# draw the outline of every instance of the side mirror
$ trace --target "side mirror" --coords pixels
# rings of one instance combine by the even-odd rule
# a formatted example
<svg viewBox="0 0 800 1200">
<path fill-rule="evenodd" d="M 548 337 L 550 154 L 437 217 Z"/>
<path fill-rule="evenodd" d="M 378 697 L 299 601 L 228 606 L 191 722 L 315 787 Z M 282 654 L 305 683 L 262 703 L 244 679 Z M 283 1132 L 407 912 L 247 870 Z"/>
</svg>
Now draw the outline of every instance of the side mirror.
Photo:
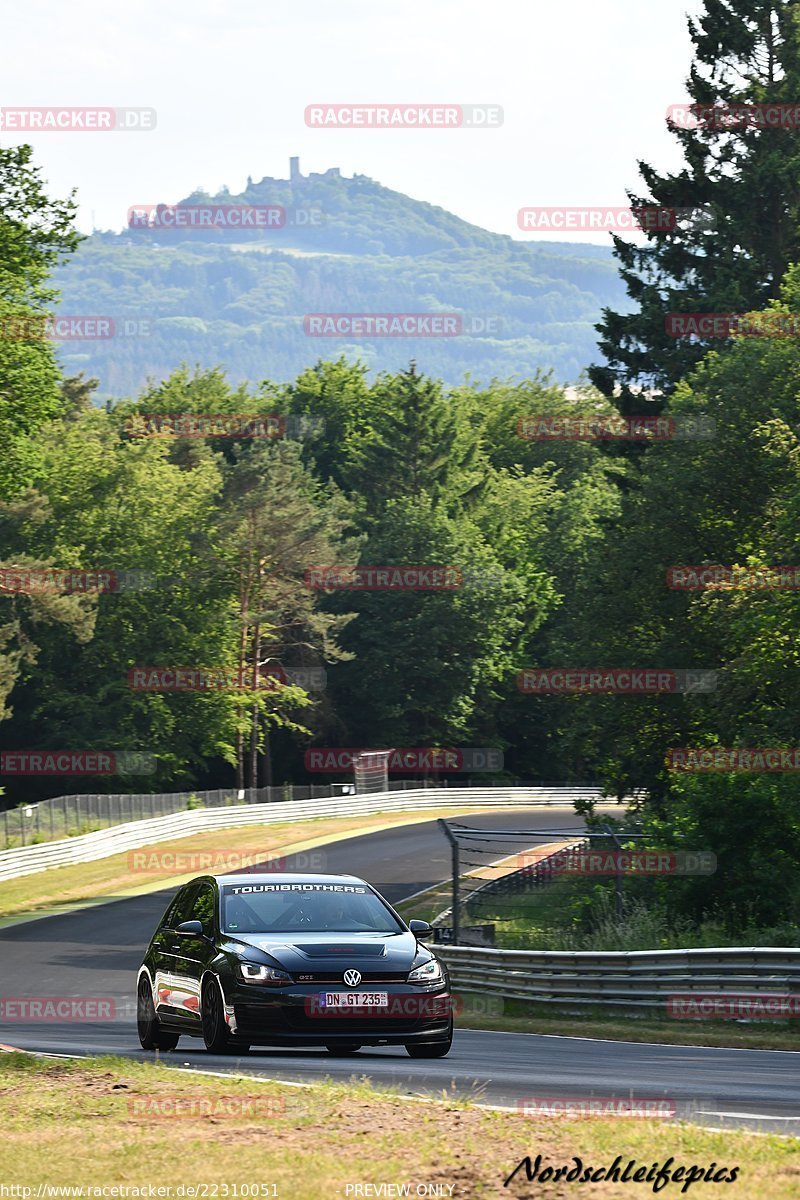
<svg viewBox="0 0 800 1200">
<path fill-rule="evenodd" d="M 205 936 L 202 924 L 199 920 L 191 920 L 180 923 L 177 927 L 176 932 L 182 934 L 203 937 Z"/>
<path fill-rule="evenodd" d="M 422 920 L 414 919 L 409 922 L 409 929 L 414 934 L 418 941 L 430 939 L 433 937 L 433 928 L 429 922 Z"/>
</svg>

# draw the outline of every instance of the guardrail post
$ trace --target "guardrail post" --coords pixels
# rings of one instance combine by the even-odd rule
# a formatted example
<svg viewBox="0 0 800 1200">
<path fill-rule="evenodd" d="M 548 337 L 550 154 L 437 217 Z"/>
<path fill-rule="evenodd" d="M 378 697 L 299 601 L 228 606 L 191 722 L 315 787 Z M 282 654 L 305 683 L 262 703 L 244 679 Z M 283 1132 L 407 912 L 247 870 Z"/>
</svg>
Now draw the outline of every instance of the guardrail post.
<svg viewBox="0 0 800 1200">
<path fill-rule="evenodd" d="M 616 865 L 616 869 L 614 873 L 615 885 L 615 899 L 617 920 L 621 925 L 624 919 L 624 911 L 622 887 L 622 877 L 619 857 L 617 857 Z M 601 826 L 612 840 L 616 851 L 618 852 L 622 849 L 622 845 L 618 837 L 608 825 Z"/>
<path fill-rule="evenodd" d="M 437 822 L 450 842 L 451 848 L 452 896 L 451 904 L 452 908 L 453 936 L 453 943 L 458 944 L 460 940 L 460 863 L 459 844 L 452 832 L 446 820 L 439 818 Z"/>
</svg>

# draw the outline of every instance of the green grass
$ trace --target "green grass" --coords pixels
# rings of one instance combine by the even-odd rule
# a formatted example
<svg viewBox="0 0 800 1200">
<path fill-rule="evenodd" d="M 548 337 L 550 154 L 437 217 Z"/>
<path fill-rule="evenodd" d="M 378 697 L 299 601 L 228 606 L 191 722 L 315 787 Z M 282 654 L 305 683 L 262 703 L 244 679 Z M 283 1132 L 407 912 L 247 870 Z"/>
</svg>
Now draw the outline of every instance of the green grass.
<svg viewBox="0 0 800 1200">
<path fill-rule="evenodd" d="M 553 1034 L 564 1036 L 679 1045 L 800 1051 L 800 1022 L 796 1020 L 754 1022 L 660 1019 L 650 1015 L 609 1011 L 605 1008 L 588 1008 L 580 1012 L 559 1010 L 555 1006 L 464 992 L 454 989 L 463 1002 L 463 1011 L 455 1018 L 458 1027 L 526 1033 Z"/>
<path fill-rule="evenodd" d="M 216 1195 L 234 1196 L 233 1185 L 262 1185 L 256 1195 L 311 1200 L 345 1197 L 353 1186 L 399 1184 L 440 1184 L 444 1195 L 469 1200 L 512 1195 L 568 1196 L 572 1189 L 546 1189 L 525 1183 L 522 1173 L 507 1190 L 502 1182 L 526 1156 L 542 1155 L 543 1165 L 571 1164 L 575 1154 L 596 1167 L 609 1164 L 618 1155 L 641 1164 L 664 1163 L 739 1166 L 740 1186 L 729 1194 L 768 1200 L 792 1200 L 797 1194 L 797 1140 L 732 1131 L 712 1132 L 681 1123 L 607 1117 L 538 1118 L 515 1112 L 488 1111 L 450 1095 L 417 1104 L 392 1091 L 373 1089 L 365 1081 L 294 1088 L 253 1077 L 213 1076 L 125 1059 L 45 1060 L 22 1054 L 0 1055 L 0 1103 L 4 1112 L 0 1156 L 0 1180 L 5 1185 L 99 1187 L 157 1185 L 175 1190 L 182 1185 L 219 1185 Z M 592 1184 L 591 1194 L 610 1200 L 654 1194 L 651 1185 Z M 701 1182 L 692 1186 L 691 1197 L 718 1199 L 722 1187 Z M 663 1194 L 681 1195 L 676 1184 Z"/>
</svg>

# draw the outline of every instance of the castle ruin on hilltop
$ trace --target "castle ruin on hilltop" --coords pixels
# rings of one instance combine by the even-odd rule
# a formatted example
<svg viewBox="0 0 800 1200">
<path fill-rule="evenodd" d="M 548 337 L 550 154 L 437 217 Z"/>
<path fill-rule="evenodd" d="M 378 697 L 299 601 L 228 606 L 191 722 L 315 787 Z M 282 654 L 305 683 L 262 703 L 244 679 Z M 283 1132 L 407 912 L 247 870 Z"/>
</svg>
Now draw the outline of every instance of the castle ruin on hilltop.
<svg viewBox="0 0 800 1200">
<path fill-rule="evenodd" d="M 329 178 L 337 178 L 341 176 L 341 172 L 339 167 L 331 167 L 327 171 L 320 173 L 312 173 L 305 178 L 300 171 L 300 161 L 299 156 L 290 157 L 290 183 L 295 184 L 309 180 L 311 181 Z"/>
</svg>

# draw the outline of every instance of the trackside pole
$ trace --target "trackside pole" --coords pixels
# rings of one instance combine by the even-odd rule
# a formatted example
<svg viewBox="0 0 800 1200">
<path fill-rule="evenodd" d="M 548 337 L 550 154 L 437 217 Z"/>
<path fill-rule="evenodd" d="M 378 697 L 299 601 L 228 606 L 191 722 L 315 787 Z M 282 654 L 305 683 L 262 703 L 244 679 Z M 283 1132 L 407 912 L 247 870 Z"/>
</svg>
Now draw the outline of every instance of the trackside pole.
<svg viewBox="0 0 800 1200">
<path fill-rule="evenodd" d="M 624 918 L 623 892 L 622 889 L 622 875 L 620 866 L 619 857 L 617 857 L 617 867 L 614 874 L 615 880 L 615 900 L 617 921 L 622 925 Z M 612 840 L 615 848 L 618 852 L 622 850 L 622 844 L 616 833 L 607 825 L 601 826 L 607 834 Z"/>
<path fill-rule="evenodd" d="M 438 819 L 437 824 L 441 827 L 451 846 L 452 898 L 451 902 L 452 908 L 453 943 L 458 944 L 460 940 L 460 867 L 459 844 L 445 819 Z"/>
</svg>

